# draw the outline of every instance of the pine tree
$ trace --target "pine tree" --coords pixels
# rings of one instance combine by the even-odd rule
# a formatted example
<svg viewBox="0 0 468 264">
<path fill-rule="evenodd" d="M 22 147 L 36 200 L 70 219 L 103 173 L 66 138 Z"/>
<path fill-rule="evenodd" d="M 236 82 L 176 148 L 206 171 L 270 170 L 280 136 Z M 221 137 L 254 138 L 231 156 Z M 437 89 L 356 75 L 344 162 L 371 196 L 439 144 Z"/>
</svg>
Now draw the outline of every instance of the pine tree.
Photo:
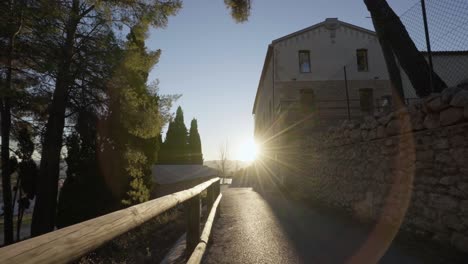
<svg viewBox="0 0 468 264">
<path fill-rule="evenodd" d="M 108 119 L 108 130 L 111 143 L 106 146 L 106 153 L 111 157 L 112 161 L 106 164 L 108 177 L 112 177 L 114 181 L 113 191 L 125 206 L 142 202 L 149 200 L 152 181 L 151 176 L 151 166 L 156 162 L 158 145 L 158 137 L 160 133 L 161 123 L 158 101 L 159 97 L 155 94 L 150 93 L 146 82 L 150 70 L 158 61 L 160 54 L 160 50 L 153 52 L 147 51 L 144 42 L 149 25 L 147 21 L 143 21 L 138 25 L 132 28 L 128 36 L 123 60 L 111 84 L 111 102 L 110 107 L 111 113 Z"/>
<path fill-rule="evenodd" d="M 45 71 L 51 79 L 47 79 L 47 83 L 54 87 L 50 91 L 52 99 L 49 103 L 47 121 L 44 129 L 38 189 L 32 223 L 32 235 L 36 236 L 53 230 L 55 226 L 55 216 L 57 201 L 57 183 L 59 175 L 60 159 L 64 129 L 67 117 L 67 109 L 73 98 L 70 94 L 84 83 L 90 83 L 100 86 L 99 82 L 94 78 L 89 79 L 79 74 L 83 67 L 92 67 L 94 63 L 93 58 L 100 53 L 84 44 L 89 41 L 94 41 L 96 35 L 109 28 L 113 30 L 127 26 L 135 32 L 139 31 L 137 35 L 146 35 L 150 26 L 166 26 L 169 16 L 174 15 L 181 6 L 181 2 L 177 0 L 161 1 L 145 1 L 141 0 L 133 1 L 97 1 L 70 0 L 66 1 L 39 1 L 37 5 L 42 11 L 47 11 L 47 19 L 37 18 L 45 23 L 55 26 L 55 31 L 43 33 L 41 25 L 31 31 L 45 36 L 44 41 L 52 40 L 51 48 L 45 47 L 46 50 L 54 49 L 55 54 L 41 59 L 49 62 Z M 135 99 L 142 94 L 133 90 L 121 95 L 130 97 L 128 102 L 140 101 L 132 106 L 124 104 L 128 101 L 122 103 L 123 107 L 138 107 L 142 110 L 152 111 L 154 109 L 145 109 L 145 105 L 151 105 L 148 101 L 157 100 L 157 95 L 141 101 Z M 125 55 L 129 58 L 125 60 L 127 64 L 137 64 L 143 62 L 141 66 L 151 68 L 154 64 L 147 64 L 153 59 L 151 55 L 147 60 L 131 61 L 133 51 L 128 51 Z M 145 134 L 144 127 L 149 123 L 143 122 L 134 126 L 131 132 L 140 136 Z M 141 72 L 129 71 L 138 79 L 142 74 L 147 76 L 149 70 Z M 116 69 L 115 75 L 127 75 L 129 81 L 133 79 L 126 72 Z M 101 71 L 100 67 L 95 71 L 88 71 L 94 75 L 98 75 Z M 132 119 L 127 118 L 126 126 L 135 124 Z M 135 39 L 133 43 L 144 42 L 144 38 Z M 105 98 L 95 97 L 96 101 L 106 100 Z M 104 85 L 107 81 L 101 80 Z M 134 50 L 137 54 L 141 51 Z M 149 135 L 144 135 L 145 139 Z"/>
<path fill-rule="evenodd" d="M 197 120 L 194 117 L 191 122 L 190 132 L 189 137 L 188 144 L 190 160 L 192 164 L 198 164 L 202 165 L 203 163 L 203 157 L 202 152 L 200 134 L 199 136 Z"/>
</svg>

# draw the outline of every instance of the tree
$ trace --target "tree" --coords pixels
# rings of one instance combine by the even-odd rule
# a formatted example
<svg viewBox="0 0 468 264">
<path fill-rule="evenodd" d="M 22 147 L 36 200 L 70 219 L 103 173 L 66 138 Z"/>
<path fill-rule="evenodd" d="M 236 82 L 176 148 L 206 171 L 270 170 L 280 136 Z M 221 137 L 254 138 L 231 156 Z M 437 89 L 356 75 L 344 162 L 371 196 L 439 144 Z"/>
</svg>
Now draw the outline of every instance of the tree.
<svg viewBox="0 0 468 264">
<path fill-rule="evenodd" d="M 190 128 L 188 144 L 189 154 L 190 160 L 192 164 L 198 164 L 203 165 L 203 157 L 200 136 L 198 130 L 197 120 L 195 118 L 193 119 L 192 119 Z"/>
<path fill-rule="evenodd" d="M 188 148 L 187 129 L 184 122 L 184 117 L 182 108 L 179 106 L 176 112 L 176 115 L 174 119 L 169 125 L 166 135 L 166 137 L 161 150 L 161 157 L 160 164 L 189 164 L 190 162 L 189 150 Z"/>
<path fill-rule="evenodd" d="M 158 139 L 163 122 L 160 110 L 160 97 L 151 90 L 147 83 L 147 78 L 151 69 L 159 61 L 160 51 L 147 51 L 144 42 L 149 25 L 148 21 L 142 20 L 140 24 L 133 27 L 128 35 L 122 62 L 116 70 L 116 74 L 110 83 L 110 98 L 109 107 L 110 113 L 105 122 L 105 132 L 103 136 L 109 139 L 105 145 L 103 154 L 100 160 L 104 163 L 106 178 L 112 178 L 111 187 L 112 193 L 125 205 L 129 205 L 143 202 L 149 199 L 152 181 L 151 176 L 151 166 L 156 162 L 158 149 Z"/>
<path fill-rule="evenodd" d="M 70 101 L 70 92 L 76 81 L 75 70 L 80 69 L 79 64 L 76 60 L 85 61 L 95 55 L 93 50 L 82 49 L 84 43 L 90 39 L 102 27 L 113 26 L 117 28 L 127 24 L 131 27 L 140 24 L 143 19 L 145 24 L 141 29 L 145 35 L 149 25 L 156 26 L 166 26 L 168 17 L 175 14 L 181 5 L 180 1 L 103 1 L 93 2 L 78 0 L 69 1 L 53 2 L 45 1 L 40 3 L 44 9 L 50 12 L 50 21 L 60 26 L 63 30 L 54 36 L 57 40 L 58 45 L 57 60 L 53 66 L 56 70 L 53 81 L 54 85 L 51 102 L 48 107 L 48 115 L 43 138 L 38 190 L 32 224 L 32 236 L 38 235 L 53 230 L 55 225 L 55 215 L 57 200 L 57 184 L 59 172 L 59 168 L 67 106 Z"/>
<path fill-rule="evenodd" d="M 405 27 L 399 18 L 388 4 L 386 0 L 363 0 L 372 16 L 374 26 L 380 40 L 392 81 L 399 93 L 403 93 L 399 86 L 401 81 L 399 75 L 396 75 L 394 55 L 397 59 L 401 66 L 408 76 L 418 96 L 422 97 L 428 95 L 432 92 L 440 92 L 447 86 L 443 80 L 435 73 L 430 69 L 422 53 L 419 51 L 409 35 Z M 431 73 L 433 77 L 433 90 L 431 87 L 429 77 Z"/>
<path fill-rule="evenodd" d="M 14 187 L 15 193 L 13 201 L 17 201 L 18 205 L 17 226 L 16 232 L 17 240 L 18 242 L 20 239 L 20 233 L 22 220 L 24 212 L 30 205 L 30 200 L 34 199 L 36 191 L 37 170 L 37 166 L 32 157 L 35 147 L 33 140 L 33 128 L 29 123 L 23 122 L 17 122 L 14 127 L 14 132 L 13 134 L 18 144 L 17 155 L 21 161 L 18 165 L 17 172 L 18 176 L 15 188 Z"/>
<path fill-rule="evenodd" d="M 1 70 L 5 72 L 6 78 L 2 82 L 2 90 L 0 94 L 1 132 L 2 145 L 1 146 L 2 182 L 3 191 L 4 229 L 4 243 L 7 245 L 13 243 L 13 204 L 11 190 L 11 175 L 13 171 L 10 165 L 10 141 L 11 119 L 11 112 L 13 96 L 15 92 L 15 88 L 13 82 L 14 76 L 13 61 L 15 57 L 15 43 L 17 36 L 22 31 L 25 5 L 24 1 L 15 1 L 11 0 L 1 4 L 2 16 L 5 20 L 1 27 L 2 32 L 0 37 L 6 40 L 6 49 L 6 53 L 1 59 L 6 61 L 5 69 Z"/>
<path fill-rule="evenodd" d="M 246 22 L 248 19 L 250 15 L 251 5 L 251 0 L 224 0 L 225 4 L 231 11 L 231 15 L 235 20 L 235 21 L 239 23 Z"/>
<path fill-rule="evenodd" d="M 44 127 L 40 127 L 42 148 L 40 148 L 41 158 L 37 196 L 32 224 L 32 235 L 38 235 L 54 229 L 57 200 L 57 185 L 64 134 L 64 128 L 70 117 L 76 113 L 70 112 L 71 106 L 75 105 L 74 99 L 79 90 L 91 99 L 88 103 L 101 105 L 109 98 L 95 91 L 102 88 L 106 81 L 100 76 L 103 64 L 95 64 L 98 52 L 93 47 L 99 46 L 88 44 L 101 38 L 102 33 L 109 28 L 113 30 L 124 27 L 132 28 L 143 20 L 150 26 L 165 26 L 169 16 L 174 15 L 181 6 L 181 1 L 177 0 L 159 1 L 145 1 L 141 0 L 131 1 L 116 0 L 112 1 L 98 1 L 68 0 L 66 1 L 32 1 L 31 9 L 35 16 L 24 16 L 32 19 L 32 23 L 28 29 L 28 40 L 32 43 L 26 51 L 27 55 L 22 58 L 22 63 L 28 67 L 27 72 L 32 72 L 40 76 L 41 82 L 36 88 L 33 95 L 38 95 L 42 104 L 34 104 L 35 113 L 44 123 Z M 15 19 L 22 17 L 9 9 L 2 9 L 2 18 L 11 13 Z M 141 27 L 145 35 L 148 27 Z M 22 1 L 9 1 L 8 3 L 22 3 Z M 9 118 L 2 118 L 2 122 L 7 122 Z M 104 112 L 108 110 L 104 108 L 99 111 Z M 9 225 L 7 220 L 5 227 Z"/>
<path fill-rule="evenodd" d="M 229 153 L 229 145 L 227 140 L 225 143 L 220 145 L 219 148 L 219 159 L 217 163 L 218 169 L 221 173 L 222 178 L 227 176 L 228 169 Z"/>
<path fill-rule="evenodd" d="M 93 218 L 111 211 L 118 208 L 114 198 L 106 183 L 106 180 L 101 172 L 98 161 L 98 152 L 102 144 L 98 139 L 98 134 L 96 125 L 98 121 L 97 116 L 93 112 L 83 110 L 79 115 L 73 133 L 66 138 L 67 156 L 65 160 L 67 164 L 67 177 L 60 192 L 57 211 L 57 227 L 63 227 L 74 224 Z"/>
</svg>

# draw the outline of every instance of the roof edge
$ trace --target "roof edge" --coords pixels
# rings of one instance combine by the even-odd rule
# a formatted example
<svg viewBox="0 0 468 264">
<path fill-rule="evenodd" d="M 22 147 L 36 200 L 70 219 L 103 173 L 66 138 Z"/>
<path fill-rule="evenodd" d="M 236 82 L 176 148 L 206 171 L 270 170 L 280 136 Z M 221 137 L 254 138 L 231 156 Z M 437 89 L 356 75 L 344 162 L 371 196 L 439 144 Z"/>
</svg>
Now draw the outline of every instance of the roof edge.
<svg viewBox="0 0 468 264">
<path fill-rule="evenodd" d="M 272 41 L 272 44 L 275 44 L 281 41 L 294 37 L 303 33 L 322 26 L 326 25 L 327 21 L 326 19 L 325 21 L 318 23 L 306 28 L 297 31 L 292 33 L 276 39 Z M 368 29 L 351 24 L 337 19 L 336 21 L 340 23 L 341 25 L 355 29 L 372 35 L 376 35 L 376 32 Z"/>
<path fill-rule="evenodd" d="M 257 105 L 258 98 L 261 87 L 261 85 L 265 76 L 267 68 L 267 66 L 272 55 L 273 48 L 272 44 L 269 44 L 268 47 L 264 62 L 260 79 L 258 85 L 256 94 L 252 111 L 252 114 L 255 114 L 255 110 Z"/>
</svg>

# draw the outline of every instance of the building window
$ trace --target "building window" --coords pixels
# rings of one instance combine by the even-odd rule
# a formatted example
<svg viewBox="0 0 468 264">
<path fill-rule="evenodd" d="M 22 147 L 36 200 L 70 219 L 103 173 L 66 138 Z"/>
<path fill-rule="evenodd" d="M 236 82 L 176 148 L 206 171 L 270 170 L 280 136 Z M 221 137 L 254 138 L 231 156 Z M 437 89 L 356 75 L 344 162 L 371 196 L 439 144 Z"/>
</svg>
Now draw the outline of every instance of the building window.
<svg viewBox="0 0 468 264">
<path fill-rule="evenodd" d="M 368 53 L 367 49 L 359 49 L 356 51 L 357 61 L 357 67 L 359 72 L 367 72 L 368 70 Z"/>
<path fill-rule="evenodd" d="M 300 72 L 303 73 L 309 73 L 311 72 L 310 57 L 310 52 L 306 50 L 303 50 L 299 51 L 299 60 Z"/>
</svg>

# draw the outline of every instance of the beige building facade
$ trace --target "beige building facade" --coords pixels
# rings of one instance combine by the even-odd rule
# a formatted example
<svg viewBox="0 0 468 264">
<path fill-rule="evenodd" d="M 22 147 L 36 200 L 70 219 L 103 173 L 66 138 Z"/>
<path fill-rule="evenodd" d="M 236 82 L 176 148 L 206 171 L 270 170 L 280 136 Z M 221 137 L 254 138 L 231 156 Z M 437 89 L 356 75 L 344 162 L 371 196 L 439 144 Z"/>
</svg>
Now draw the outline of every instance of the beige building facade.
<svg viewBox="0 0 468 264">
<path fill-rule="evenodd" d="M 255 120 L 255 137 L 258 142 L 267 142 L 299 127 L 304 132 L 314 128 L 318 129 L 345 119 L 357 119 L 376 111 L 380 111 L 391 102 L 392 91 L 384 58 L 375 32 L 343 22 L 335 18 L 329 18 L 320 23 L 272 41 L 268 48 L 253 107 L 253 113 Z"/>
</svg>

